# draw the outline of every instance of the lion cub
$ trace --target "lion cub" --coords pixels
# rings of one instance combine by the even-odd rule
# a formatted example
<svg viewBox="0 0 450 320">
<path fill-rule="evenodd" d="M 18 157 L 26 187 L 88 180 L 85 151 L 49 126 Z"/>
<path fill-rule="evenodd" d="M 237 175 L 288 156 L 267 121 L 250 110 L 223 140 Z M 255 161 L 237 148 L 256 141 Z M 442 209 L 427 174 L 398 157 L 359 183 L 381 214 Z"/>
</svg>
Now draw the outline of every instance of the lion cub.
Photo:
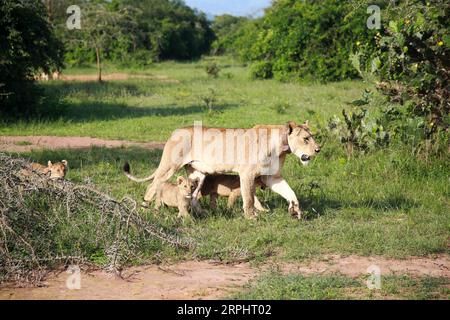
<svg viewBox="0 0 450 320">
<path fill-rule="evenodd" d="M 193 190 L 195 189 L 189 180 L 180 175 L 177 179 L 176 184 L 173 184 L 169 182 L 164 182 L 157 191 L 156 194 L 155 209 L 159 209 L 162 204 L 172 207 L 177 207 L 179 211 L 178 217 L 185 217 L 189 216 L 189 209 Z"/>
<path fill-rule="evenodd" d="M 228 197 L 227 207 L 232 208 L 237 198 L 241 196 L 240 179 L 237 175 L 218 174 L 216 175 L 207 175 L 203 184 L 200 192 L 202 196 L 210 195 L 210 205 L 213 209 L 217 207 L 217 197 L 219 196 Z M 269 210 L 263 207 L 255 195 L 254 200 L 254 205 L 257 210 L 265 212 Z M 260 186 L 258 187 L 264 188 L 265 186 L 260 177 L 255 180 L 255 186 Z"/>
<path fill-rule="evenodd" d="M 55 180 L 60 179 L 64 179 L 65 176 L 67 172 L 68 167 L 68 163 L 67 160 L 63 160 L 60 162 L 54 163 L 54 164 L 50 161 L 48 161 L 47 166 L 42 165 L 38 163 L 32 163 L 31 166 L 31 170 L 40 173 L 44 174 L 49 176 L 50 179 Z M 24 172 L 24 175 L 28 175 L 30 173 Z"/>
</svg>

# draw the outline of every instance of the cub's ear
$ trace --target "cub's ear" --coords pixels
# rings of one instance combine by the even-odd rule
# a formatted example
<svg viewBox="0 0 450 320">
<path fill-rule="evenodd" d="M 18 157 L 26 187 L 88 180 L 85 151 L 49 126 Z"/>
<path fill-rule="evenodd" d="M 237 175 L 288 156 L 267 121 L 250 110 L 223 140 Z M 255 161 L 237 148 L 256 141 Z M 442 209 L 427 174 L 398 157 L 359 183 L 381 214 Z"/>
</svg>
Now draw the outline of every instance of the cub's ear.
<svg viewBox="0 0 450 320">
<path fill-rule="evenodd" d="M 291 134 L 295 127 L 297 127 L 297 126 L 296 122 L 292 121 L 289 121 L 287 124 L 289 134 Z"/>
<path fill-rule="evenodd" d="M 66 168 L 68 165 L 68 164 L 67 160 L 62 160 L 61 162 Z"/>
<path fill-rule="evenodd" d="M 303 126 L 308 127 L 309 127 L 309 120 L 306 120 L 304 124 L 303 125 Z"/>
<path fill-rule="evenodd" d="M 183 176 L 179 176 L 177 179 L 177 184 L 179 185 L 183 183 L 184 181 L 185 183 L 185 178 Z"/>
<path fill-rule="evenodd" d="M 52 162 L 50 161 L 48 161 L 47 166 L 50 167 L 52 166 Z"/>
</svg>

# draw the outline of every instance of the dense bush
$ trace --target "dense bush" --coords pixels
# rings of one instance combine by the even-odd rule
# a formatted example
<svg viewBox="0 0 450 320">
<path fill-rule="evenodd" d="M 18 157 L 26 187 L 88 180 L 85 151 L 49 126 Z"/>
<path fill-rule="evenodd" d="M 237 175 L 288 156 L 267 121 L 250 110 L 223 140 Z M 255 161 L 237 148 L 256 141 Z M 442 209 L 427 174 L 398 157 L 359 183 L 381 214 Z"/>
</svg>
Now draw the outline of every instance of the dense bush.
<svg viewBox="0 0 450 320">
<path fill-rule="evenodd" d="M 236 46 L 237 41 L 242 35 L 242 31 L 244 27 L 250 22 L 250 19 L 245 17 L 237 17 L 226 14 L 220 16 L 216 16 L 212 24 L 212 28 L 217 38 L 213 43 L 211 53 L 215 55 L 230 54 L 234 55 L 238 54 Z"/>
<path fill-rule="evenodd" d="M 39 72 L 47 72 L 59 68 L 62 63 L 62 48 L 60 42 L 55 38 L 52 27 L 48 22 L 47 12 L 40 0 L 27 1 L 5 0 L 0 3 L 0 109 L 0 113 L 21 114 L 31 111 L 35 105 L 39 96 L 39 92 L 33 84 L 33 75 Z"/>
<path fill-rule="evenodd" d="M 372 34 L 376 33 L 368 29 L 366 23 L 368 16 L 366 11 L 367 7 L 354 7 L 345 1 L 338 2 L 330 0 L 312 1 L 278 0 L 267 11 L 261 22 L 257 23 L 257 32 L 243 32 L 241 39 L 247 45 L 242 47 L 241 55 L 244 59 L 256 63 L 252 73 L 256 77 L 266 78 L 273 77 L 281 80 L 296 79 L 302 78 L 324 80 L 339 80 L 354 77 L 358 75 L 349 60 L 350 53 L 355 50 L 357 46 L 364 42 L 366 46 L 375 46 Z"/>
<path fill-rule="evenodd" d="M 416 130 L 415 135 L 419 132 L 420 137 L 434 140 L 448 129 L 450 105 L 450 5 L 448 1 L 440 0 L 427 2 L 415 0 L 397 5 L 391 4 L 382 12 L 385 18 L 383 27 L 376 37 L 376 47 L 370 48 L 361 47 L 353 57 L 355 66 L 366 79 L 374 81 L 380 91 L 386 95 L 390 102 L 400 103 L 401 106 L 391 105 L 385 112 L 386 116 L 398 128 L 394 128 L 398 133 Z M 407 124 L 415 126 L 411 129 L 404 128 Z M 405 139 L 408 135 L 401 134 Z"/>
</svg>

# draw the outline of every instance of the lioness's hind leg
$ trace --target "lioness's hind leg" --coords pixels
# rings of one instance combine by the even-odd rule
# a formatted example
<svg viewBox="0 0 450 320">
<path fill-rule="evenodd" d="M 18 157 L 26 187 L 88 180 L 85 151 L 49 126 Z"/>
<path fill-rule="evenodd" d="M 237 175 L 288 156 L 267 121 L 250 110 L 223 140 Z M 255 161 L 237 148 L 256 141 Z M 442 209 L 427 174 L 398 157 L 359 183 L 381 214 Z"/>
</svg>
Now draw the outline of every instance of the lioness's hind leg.
<svg viewBox="0 0 450 320">
<path fill-rule="evenodd" d="M 246 218 L 254 219 L 256 215 L 255 214 L 254 205 L 255 183 L 254 184 L 255 178 L 255 177 L 251 175 L 247 175 L 243 174 L 240 173 L 240 183 L 242 196 L 243 200 L 243 204 L 244 214 Z"/>
<path fill-rule="evenodd" d="M 155 174 L 154 180 L 148 187 L 144 197 L 144 201 L 149 202 L 150 202 L 154 199 L 155 195 L 161 184 L 165 182 L 170 179 L 173 175 L 179 168 L 175 167 L 170 167 L 168 168 L 162 169 L 158 168 L 156 173 Z"/>
</svg>

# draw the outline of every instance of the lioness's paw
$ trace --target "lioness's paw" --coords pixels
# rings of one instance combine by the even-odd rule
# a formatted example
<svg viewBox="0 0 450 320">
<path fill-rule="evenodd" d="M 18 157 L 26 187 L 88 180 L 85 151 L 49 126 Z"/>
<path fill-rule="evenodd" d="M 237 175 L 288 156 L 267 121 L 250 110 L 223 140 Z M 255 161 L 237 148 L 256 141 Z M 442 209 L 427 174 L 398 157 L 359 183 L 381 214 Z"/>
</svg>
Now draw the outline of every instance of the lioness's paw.
<svg viewBox="0 0 450 320">
<path fill-rule="evenodd" d="M 302 220 L 302 213 L 298 205 L 296 204 L 291 204 L 289 207 L 289 212 L 292 217 L 300 220 L 301 218 Z"/>
</svg>

